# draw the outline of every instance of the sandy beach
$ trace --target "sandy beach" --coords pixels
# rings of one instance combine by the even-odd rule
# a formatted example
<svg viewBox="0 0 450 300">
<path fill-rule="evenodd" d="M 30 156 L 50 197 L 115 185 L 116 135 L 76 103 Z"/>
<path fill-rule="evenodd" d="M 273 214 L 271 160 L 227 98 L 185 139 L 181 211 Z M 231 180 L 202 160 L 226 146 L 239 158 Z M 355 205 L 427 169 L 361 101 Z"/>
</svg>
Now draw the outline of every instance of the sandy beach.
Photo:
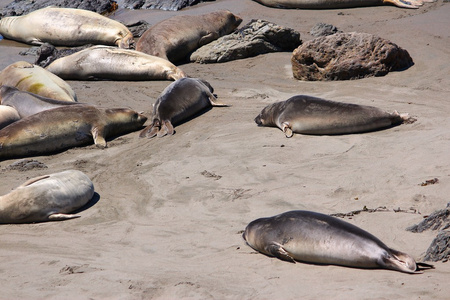
<svg viewBox="0 0 450 300">
<path fill-rule="evenodd" d="M 450 5 L 440 0 L 414 10 L 387 6 L 326 10 L 293 10 L 269 8 L 249 0 L 219 0 L 203 3 L 181 11 L 121 10 L 110 17 L 126 24 L 141 20 L 153 24 L 168 17 L 185 14 L 196 15 L 227 8 L 244 19 L 241 26 L 253 19 L 262 19 L 300 31 L 303 42 L 312 39 L 309 30 L 319 22 L 332 24 L 344 32 L 354 31 L 375 34 L 407 50 L 415 63 L 409 69 L 384 76 L 346 81 L 306 82 L 293 79 L 289 52 L 272 53 L 220 64 L 202 64 L 190 63 L 179 65 L 190 77 L 200 77 L 210 82 L 219 100 L 231 107 L 215 107 L 194 119 L 175 127 L 176 134 L 162 138 L 142 139 L 137 132 L 112 139 L 105 150 L 90 146 L 72 149 L 53 155 L 32 157 L 48 167 L 23 171 L 8 168 L 19 159 L 0 161 L 0 196 L 33 177 L 73 168 L 85 172 L 94 183 L 96 194 L 90 207 L 80 212 L 81 218 L 66 221 L 0 226 L 0 275 L 1 299 L 361 299 L 449 299 L 450 263 L 437 262 L 434 269 L 415 275 L 385 270 L 372 270 L 298 263 L 292 264 L 257 253 L 242 240 L 242 232 L 252 220 L 296 209 L 309 210 L 330 214 L 385 207 L 375 212 L 363 212 L 345 220 L 372 233 L 390 247 L 407 253 L 420 261 L 437 232 L 410 233 L 406 228 L 418 223 L 435 210 L 442 209 L 450 202 Z M 337 101 L 375 106 L 387 110 L 408 113 L 418 121 L 371 133 L 330 136 L 295 135 L 289 139 L 277 128 L 258 127 L 253 120 L 266 105 L 299 94 L 304 94 Z M 68 81 L 81 101 L 107 107 L 129 107 L 150 117 L 153 103 L 170 81 Z M 18 55 L 31 46 L 9 40 L 0 40 L 0 70 L 19 60 L 34 62 L 35 57 Z M 424 186 L 420 183 L 438 177 L 438 183 Z M 0 0 L 2 8 L 11 1 Z"/>
</svg>

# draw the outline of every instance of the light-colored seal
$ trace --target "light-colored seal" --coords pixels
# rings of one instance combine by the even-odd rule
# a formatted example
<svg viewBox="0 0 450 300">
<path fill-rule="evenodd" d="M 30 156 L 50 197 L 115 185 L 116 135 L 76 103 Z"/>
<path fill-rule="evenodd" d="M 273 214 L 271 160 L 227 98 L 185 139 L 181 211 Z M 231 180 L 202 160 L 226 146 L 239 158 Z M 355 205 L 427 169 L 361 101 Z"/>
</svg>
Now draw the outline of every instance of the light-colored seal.
<svg viewBox="0 0 450 300">
<path fill-rule="evenodd" d="M 80 105 L 81 103 L 76 102 L 62 101 L 49 98 L 45 97 L 35 94 L 19 90 L 13 87 L 4 85 L 0 87 L 0 95 L 1 103 L 4 107 L 6 105 L 16 110 L 21 118 L 24 118 L 42 111 L 58 107 L 72 105 Z"/>
<path fill-rule="evenodd" d="M 134 42 L 133 36 L 126 26 L 117 21 L 111 19 L 91 11 L 80 9 L 51 7 L 47 7 L 32 12 L 26 15 L 14 17 L 5 17 L 0 20 L 0 34 L 6 38 L 34 45 L 40 45 L 46 42 L 58 46 L 79 46 L 87 44 L 116 45 L 121 48 L 129 48 Z"/>
<path fill-rule="evenodd" d="M 61 151 L 73 147 L 86 145 L 94 142 L 97 146 L 102 148 L 106 147 L 106 138 L 114 137 L 140 129 L 147 119 L 146 117 L 128 108 L 114 108 L 110 109 L 97 107 L 86 105 L 70 105 L 43 111 L 15 122 L 0 130 L 0 159 L 6 159 L 16 157 L 26 157 L 51 153 Z"/>
<path fill-rule="evenodd" d="M 136 50 L 152 55 L 164 58 L 174 63 L 178 62 L 186 58 L 188 54 L 200 47 L 222 36 L 230 33 L 236 29 L 242 21 L 240 17 L 235 15 L 228 11 L 216 11 L 207 14 L 196 16 L 185 15 L 175 16 L 162 21 L 154 25 L 145 31 L 136 44 Z"/>
<path fill-rule="evenodd" d="M 321 0 L 253 0 L 266 6 L 280 8 L 308 9 L 324 9 L 347 8 L 359 7 L 374 6 L 384 5 L 388 4 L 393 5 L 404 8 L 418 8 L 427 2 L 433 2 L 436 0 L 325 0 L 327 1 Z"/>
<path fill-rule="evenodd" d="M 84 206 L 94 196 L 94 185 L 88 176 L 82 172 L 77 170 L 68 170 L 61 172 L 42 176 L 30 179 L 9 193 L 0 197 L 0 223 L 25 223 L 64 220 L 80 217 L 80 215 L 68 214 Z"/>
<path fill-rule="evenodd" d="M 153 112 L 152 123 L 140 132 L 140 137 L 146 137 L 150 138 L 156 136 L 160 137 L 174 134 L 174 129 L 172 123 L 177 124 L 189 118 L 207 108 L 213 106 L 228 106 L 218 102 L 213 92 L 213 88 L 207 81 L 196 78 L 182 78 L 172 83 L 164 89 L 154 105 Z"/>
<path fill-rule="evenodd" d="M 354 225 L 334 217 L 315 212 L 298 210 L 284 213 L 271 217 L 257 219 L 248 224 L 242 236 L 251 248 L 269 256 L 274 256 L 282 260 L 293 262 L 297 261 L 318 264 L 328 264 L 362 268 L 378 268 L 389 269 L 409 273 L 419 273 L 418 265 L 428 268 L 433 266 L 416 262 L 410 255 L 390 248 L 373 235 Z"/>
<path fill-rule="evenodd" d="M 3 69 L 0 73 L 0 85 L 6 85 L 18 88 L 20 90 L 29 92 L 53 99 L 64 101 L 76 102 L 77 98 L 75 93 L 68 83 L 59 77 L 39 66 L 23 61 L 19 61 L 12 64 Z"/>
<path fill-rule="evenodd" d="M 5 105 L 0 105 L 0 129 L 20 119 L 20 116 L 16 109 L 12 107 Z"/>
<path fill-rule="evenodd" d="M 397 125 L 409 119 L 408 114 L 400 114 L 396 112 L 390 113 L 384 111 L 376 107 L 331 101 L 304 95 L 299 95 L 290 98 L 287 100 L 274 103 L 265 107 L 255 119 L 255 122 L 260 126 L 265 126 L 278 127 L 285 133 L 286 137 L 292 137 L 294 133 L 317 135 L 324 135 L 345 134 L 365 132 L 377 130 Z"/>
<path fill-rule="evenodd" d="M 138 51 L 107 46 L 95 46 L 80 51 L 65 57 L 59 58 L 46 67 L 46 69 L 64 79 L 86 80 L 97 79 L 128 80 L 175 80 L 187 76 L 182 70 L 170 62 L 162 58 L 146 54 Z"/>
</svg>

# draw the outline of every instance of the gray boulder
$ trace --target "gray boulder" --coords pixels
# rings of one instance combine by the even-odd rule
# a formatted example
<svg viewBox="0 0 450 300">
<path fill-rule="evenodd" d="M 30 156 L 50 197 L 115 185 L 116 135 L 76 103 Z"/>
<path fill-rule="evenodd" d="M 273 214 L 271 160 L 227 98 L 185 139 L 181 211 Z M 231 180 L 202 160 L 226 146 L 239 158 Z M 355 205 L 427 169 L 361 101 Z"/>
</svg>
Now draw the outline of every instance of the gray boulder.
<svg viewBox="0 0 450 300">
<path fill-rule="evenodd" d="M 291 51 L 301 44 L 300 33 L 292 29 L 280 26 L 267 21 L 254 19 L 240 29 L 228 35 L 222 37 L 198 49 L 190 55 L 190 61 L 201 63 L 218 63 L 255 56 L 266 53 L 272 52 Z"/>
<path fill-rule="evenodd" d="M 353 33 L 338 33 L 327 36 L 319 37 L 305 43 L 293 51 L 291 61 L 293 74 L 295 78 L 302 80 L 314 81 L 319 80 L 344 80 L 355 79 L 373 76 L 383 76 L 392 71 L 397 71 L 406 69 L 413 65 L 413 61 L 408 52 L 389 41 L 371 34 L 351 32 Z"/>
</svg>

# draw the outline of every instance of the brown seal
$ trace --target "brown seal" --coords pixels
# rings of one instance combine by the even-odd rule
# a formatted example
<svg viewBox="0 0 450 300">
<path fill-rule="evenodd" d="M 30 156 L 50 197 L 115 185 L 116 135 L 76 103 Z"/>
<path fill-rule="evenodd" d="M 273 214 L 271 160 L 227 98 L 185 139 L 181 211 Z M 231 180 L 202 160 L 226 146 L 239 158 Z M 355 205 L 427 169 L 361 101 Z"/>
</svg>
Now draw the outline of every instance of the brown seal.
<svg viewBox="0 0 450 300">
<path fill-rule="evenodd" d="M 192 52 L 198 48 L 214 40 L 235 30 L 243 20 L 239 17 L 228 11 L 216 11 L 207 14 L 196 16 L 185 15 L 175 16 L 162 21 L 154 25 L 145 31 L 136 44 L 136 50 L 152 55 L 164 58 L 174 63 L 184 59 Z"/>
</svg>

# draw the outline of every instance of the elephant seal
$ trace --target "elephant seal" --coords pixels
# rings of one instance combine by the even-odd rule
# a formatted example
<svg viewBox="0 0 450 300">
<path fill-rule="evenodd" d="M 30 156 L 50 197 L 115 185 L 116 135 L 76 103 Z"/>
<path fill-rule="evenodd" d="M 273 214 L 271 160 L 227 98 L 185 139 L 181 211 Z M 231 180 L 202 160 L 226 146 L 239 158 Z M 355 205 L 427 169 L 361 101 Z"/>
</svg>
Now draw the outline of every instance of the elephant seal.
<svg viewBox="0 0 450 300">
<path fill-rule="evenodd" d="M 0 94 L 1 104 L 5 106 L 6 105 L 15 109 L 19 113 L 20 118 L 24 118 L 42 111 L 58 107 L 70 105 L 79 105 L 83 103 L 64 101 L 56 100 L 31 93 L 23 91 L 21 91 L 16 88 L 4 85 L 0 87 Z"/>
<path fill-rule="evenodd" d="M 140 137 L 144 137 L 151 138 L 155 136 L 161 137 L 168 134 L 173 136 L 174 130 L 172 123 L 176 124 L 191 117 L 206 108 L 211 106 L 226 106 L 228 105 L 217 102 L 212 87 L 207 81 L 197 78 L 182 78 L 172 83 L 164 89 L 154 105 L 153 112 L 152 123 L 140 132 Z"/>
<path fill-rule="evenodd" d="M 0 20 L 0 34 L 6 38 L 29 44 L 40 45 L 46 42 L 58 46 L 77 46 L 89 44 L 116 45 L 121 48 L 129 48 L 134 42 L 133 36 L 126 26 L 117 21 L 111 19 L 94 12 L 82 9 L 51 7 L 46 7 L 22 16 L 5 17 Z"/>
<path fill-rule="evenodd" d="M 0 197 L 0 223 L 25 223 L 49 221 L 63 220 L 81 217 L 78 215 L 68 214 L 85 205 L 94 196 L 94 185 L 87 175 L 80 171 L 76 170 L 69 170 L 42 176 L 30 179 L 9 193 Z"/>
<path fill-rule="evenodd" d="M 46 69 L 64 79 L 86 80 L 99 79 L 126 80 L 175 80 L 187 76 L 184 72 L 170 62 L 164 59 L 133 50 L 125 49 L 121 49 L 109 46 L 95 46 L 80 51 L 65 57 L 59 58 L 46 67 Z"/>
<path fill-rule="evenodd" d="M 207 14 L 196 16 L 185 15 L 175 16 L 162 21 L 154 25 L 145 31 L 136 44 L 136 50 L 152 55 L 167 59 L 173 63 L 179 62 L 187 57 L 192 52 L 198 48 L 222 36 L 230 33 L 236 29 L 242 21 L 240 17 L 235 15 L 228 11 L 216 11 Z"/>
<path fill-rule="evenodd" d="M 326 135 L 345 134 L 365 132 L 377 130 L 397 125 L 409 119 L 407 114 L 400 114 L 396 112 L 388 113 L 376 107 L 337 102 L 304 95 L 297 95 L 286 100 L 271 104 L 265 107 L 255 119 L 255 122 L 260 126 L 265 126 L 278 127 L 285 133 L 286 137 L 292 137 L 294 132 L 296 133 L 316 135 Z"/>
<path fill-rule="evenodd" d="M 102 148 L 106 147 L 106 138 L 112 137 L 124 134 L 140 129 L 147 119 L 146 117 L 132 110 L 125 108 L 114 108 L 110 109 L 78 104 L 78 105 L 65 106 L 43 111 L 17 121 L 0 130 L 0 159 L 7 159 L 17 157 L 25 157 L 46 154 L 61 151 L 73 147 L 86 145 L 94 142 L 98 147 Z"/>
<path fill-rule="evenodd" d="M 15 108 L 5 105 L 0 105 L 0 129 L 20 119 L 20 116 L 18 112 Z"/>
<path fill-rule="evenodd" d="M 20 90 L 29 92 L 57 100 L 74 102 L 78 101 L 76 95 L 72 88 L 64 80 L 41 67 L 24 61 L 20 61 L 12 64 L 3 69 L 0 73 L 0 85 L 6 85 L 18 88 Z"/>
<path fill-rule="evenodd" d="M 316 212 L 297 210 L 287 212 L 271 217 L 257 219 L 248 224 L 242 236 L 249 246 L 258 251 L 269 256 L 274 256 L 282 260 L 293 262 L 297 261 L 318 264 L 328 264 L 362 268 L 378 268 L 389 269 L 409 273 L 420 273 L 419 265 L 425 268 L 432 268 L 432 266 L 424 263 L 418 263 L 408 254 L 389 248 L 375 236 L 354 225 L 334 217 Z"/>
<path fill-rule="evenodd" d="M 388 4 L 394 5 L 398 7 L 405 8 L 418 8 L 426 2 L 433 2 L 436 0 L 325 0 L 327 1 L 319 0 L 253 0 L 266 6 L 280 8 L 308 9 L 327 9 L 348 8 L 361 7 L 372 6 L 376 6 Z"/>
</svg>

